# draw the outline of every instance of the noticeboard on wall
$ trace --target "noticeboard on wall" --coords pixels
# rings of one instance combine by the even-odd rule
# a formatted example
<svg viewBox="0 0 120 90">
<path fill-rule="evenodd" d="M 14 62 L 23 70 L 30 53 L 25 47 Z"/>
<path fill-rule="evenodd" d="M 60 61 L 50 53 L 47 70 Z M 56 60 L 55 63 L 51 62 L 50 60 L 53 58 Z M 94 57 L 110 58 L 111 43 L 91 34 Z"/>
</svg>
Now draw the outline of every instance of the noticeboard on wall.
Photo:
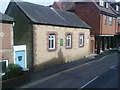
<svg viewBox="0 0 120 90">
<path fill-rule="evenodd" d="M 63 39 L 60 39 L 60 46 L 63 46 Z"/>
</svg>

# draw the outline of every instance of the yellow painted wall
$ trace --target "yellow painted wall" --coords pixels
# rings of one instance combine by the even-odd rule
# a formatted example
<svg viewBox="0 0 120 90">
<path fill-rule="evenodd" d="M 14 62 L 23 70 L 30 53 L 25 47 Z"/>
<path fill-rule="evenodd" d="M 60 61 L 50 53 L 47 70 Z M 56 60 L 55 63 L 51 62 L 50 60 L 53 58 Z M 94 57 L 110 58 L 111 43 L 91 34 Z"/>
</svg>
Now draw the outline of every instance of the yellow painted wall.
<svg viewBox="0 0 120 90">
<path fill-rule="evenodd" d="M 34 28 L 33 32 L 34 40 L 33 38 L 34 42 L 33 41 L 34 45 L 34 64 L 36 67 L 36 69 L 40 69 L 41 67 L 41 69 L 46 68 L 50 66 L 52 66 L 56 64 L 69 62 L 72 61 L 77 60 L 84 57 L 85 56 L 90 54 L 89 45 L 90 47 L 90 40 L 88 44 L 87 42 L 87 38 L 90 38 L 90 33 L 89 29 L 73 28 L 69 28 L 56 26 L 40 25 L 33 25 L 33 30 Z M 50 32 L 57 32 L 58 35 L 57 36 L 58 40 L 57 41 L 58 45 L 57 43 L 57 50 L 53 51 L 48 51 L 47 48 L 47 33 Z M 65 45 L 66 45 L 65 35 L 68 31 L 69 32 L 73 33 L 72 38 L 73 36 L 72 41 L 73 41 L 73 45 L 72 49 L 66 49 Z M 79 36 L 80 33 L 84 33 L 84 47 L 79 47 L 79 42 L 78 44 Z M 63 46 L 60 46 L 60 39 L 63 39 Z"/>
</svg>

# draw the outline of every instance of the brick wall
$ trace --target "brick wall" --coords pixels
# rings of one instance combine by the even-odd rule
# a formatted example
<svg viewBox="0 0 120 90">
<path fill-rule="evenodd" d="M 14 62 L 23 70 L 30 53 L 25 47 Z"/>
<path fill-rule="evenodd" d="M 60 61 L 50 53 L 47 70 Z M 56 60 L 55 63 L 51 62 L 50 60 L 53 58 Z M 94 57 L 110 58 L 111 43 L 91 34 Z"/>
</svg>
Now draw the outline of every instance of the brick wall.
<svg viewBox="0 0 120 90">
<path fill-rule="evenodd" d="M 34 29 L 35 29 L 33 33 L 34 37 L 34 60 L 35 60 L 34 64 L 36 67 L 36 69 L 43 69 L 48 67 L 51 66 L 61 63 L 70 62 L 68 61 L 76 60 L 90 54 L 90 50 L 89 49 L 90 43 L 87 43 L 87 38 L 90 38 L 90 33 L 89 29 L 70 28 L 61 27 L 55 26 L 39 25 L 34 25 Z M 55 32 L 55 35 L 57 32 L 56 39 L 57 37 L 56 42 L 57 48 L 55 50 L 51 51 L 45 48 L 48 48 L 48 43 L 47 45 L 48 41 L 47 39 L 48 37 L 48 33 L 52 32 L 51 33 Z M 72 33 L 72 48 L 68 49 L 66 49 L 66 41 L 65 36 L 66 38 L 66 33 Z M 79 47 L 78 43 L 79 41 L 79 35 L 80 33 L 84 34 L 84 45 L 83 47 Z M 60 46 L 60 39 L 63 39 L 63 46 Z"/>
<path fill-rule="evenodd" d="M 9 6 L 9 11 L 7 11 L 7 15 L 8 15 L 14 18 L 15 22 L 16 22 L 14 28 L 14 45 L 26 45 L 27 53 L 27 67 L 30 69 L 32 69 L 32 65 L 34 64 L 32 64 L 34 60 L 33 59 L 33 53 L 32 55 L 33 51 L 32 48 L 33 48 L 32 44 L 33 46 L 33 39 L 32 35 L 33 37 L 32 28 L 33 28 L 31 22 L 26 16 L 14 2 L 10 8 Z"/>
<path fill-rule="evenodd" d="M 1 55 L 0 59 L 5 59 L 9 60 L 9 63 L 13 63 L 13 29 L 12 24 L 6 23 L 0 23 L 0 24 L 2 27 L 2 31 L 1 32 L 3 33 L 3 37 L 0 37 L 1 42 L 0 43 L 1 46 L 0 53 L 1 51 Z"/>
<path fill-rule="evenodd" d="M 117 26 L 118 20 L 115 18 L 113 18 L 113 24 L 111 25 L 109 25 L 109 16 L 107 16 L 107 24 L 105 26 L 104 21 L 104 16 L 102 15 L 100 15 L 100 19 L 102 23 L 101 28 L 100 32 L 101 30 L 100 34 L 105 35 L 113 35 L 117 32 L 118 24 Z"/>
<path fill-rule="evenodd" d="M 90 3 L 85 3 L 77 4 L 75 7 L 75 11 L 76 9 L 75 14 L 78 16 L 89 25 L 92 27 L 91 30 L 90 29 L 92 35 L 95 35 L 100 33 L 100 14 L 99 10 L 95 9 L 96 7 L 92 4 L 94 3 L 92 3 L 88 2 Z"/>
</svg>

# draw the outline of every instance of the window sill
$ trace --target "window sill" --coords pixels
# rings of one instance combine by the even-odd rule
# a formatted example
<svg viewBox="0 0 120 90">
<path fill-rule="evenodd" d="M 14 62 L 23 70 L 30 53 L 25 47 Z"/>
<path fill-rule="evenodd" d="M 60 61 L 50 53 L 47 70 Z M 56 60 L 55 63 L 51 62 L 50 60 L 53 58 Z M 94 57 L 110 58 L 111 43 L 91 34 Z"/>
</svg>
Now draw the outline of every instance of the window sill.
<svg viewBox="0 0 120 90">
<path fill-rule="evenodd" d="M 56 49 L 48 49 L 49 52 L 54 51 L 56 51 Z"/>
<path fill-rule="evenodd" d="M 72 47 L 66 47 L 66 49 L 72 49 Z"/>
<path fill-rule="evenodd" d="M 0 76 L 4 76 L 6 74 L 4 73 L 0 73 Z"/>
<path fill-rule="evenodd" d="M 79 45 L 80 48 L 84 47 L 84 45 L 82 46 Z"/>
</svg>

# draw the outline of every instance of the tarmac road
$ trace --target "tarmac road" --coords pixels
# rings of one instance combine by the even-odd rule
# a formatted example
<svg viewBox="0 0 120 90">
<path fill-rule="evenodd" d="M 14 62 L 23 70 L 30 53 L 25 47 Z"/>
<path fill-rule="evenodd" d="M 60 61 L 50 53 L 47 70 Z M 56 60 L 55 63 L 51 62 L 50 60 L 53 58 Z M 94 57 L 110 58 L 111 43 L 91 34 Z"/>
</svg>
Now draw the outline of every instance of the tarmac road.
<svg viewBox="0 0 120 90">
<path fill-rule="evenodd" d="M 72 68 L 65 70 L 49 76 L 36 81 L 21 87 L 22 88 L 74 88 L 78 89 L 85 88 L 118 88 L 118 67 L 117 69 L 118 64 L 118 60 L 120 60 L 120 54 L 116 53 L 112 53 L 114 54 L 104 56 L 103 58 L 97 59 L 93 61 L 88 62 L 81 65 L 76 66 Z"/>
</svg>

